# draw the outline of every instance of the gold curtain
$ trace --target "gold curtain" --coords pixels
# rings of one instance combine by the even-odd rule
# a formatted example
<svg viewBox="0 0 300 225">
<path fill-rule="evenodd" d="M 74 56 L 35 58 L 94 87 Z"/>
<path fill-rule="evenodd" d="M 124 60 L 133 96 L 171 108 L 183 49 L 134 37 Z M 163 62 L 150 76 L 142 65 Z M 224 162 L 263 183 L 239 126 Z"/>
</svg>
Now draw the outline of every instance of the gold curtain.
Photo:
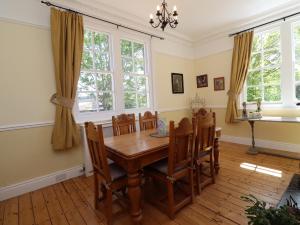
<svg viewBox="0 0 300 225">
<path fill-rule="evenodd" d="M 228 92 L 228 99 L 226 117 L 226 123 L 233 123 L 238 116 L 238 110 L 237 106 L 238 98 L 243 88 L 247 75 L 249 65 L 250 61 L 251 53 L 253 38 L 253 31 L 244 33 L 235 36 L 234 41 L 234 46 L 232 60 L 231 73 L 230 88 Z"/>
<path fill-rule="evenodd" d="M 51 31 L 53 55 L 55 71 L 56 89 L 56 94 L 52 95 L 51 102 L 56 105 L 55 123 L 52 136 L 52 142 L 54 150 L 62 150 L 70 148 L 79 144 L 80 140 L 79 129 L 75 122 L 74 118 L 72 114 L 72 109 L 74 104 L 79 76 L 82 56 L 84 31 L 83 24 L 83 17 L 74 13 L 62 11 L 52 8 L 51 11 Z"/>
</svg>

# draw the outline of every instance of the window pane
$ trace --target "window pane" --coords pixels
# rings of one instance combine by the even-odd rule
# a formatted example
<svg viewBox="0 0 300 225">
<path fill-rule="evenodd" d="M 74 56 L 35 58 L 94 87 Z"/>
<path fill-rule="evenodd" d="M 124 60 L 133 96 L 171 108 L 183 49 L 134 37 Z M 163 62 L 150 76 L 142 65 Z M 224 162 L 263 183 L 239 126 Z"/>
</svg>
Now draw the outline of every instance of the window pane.
<svg viewBox="0 0 300 225">
<path fill-rule="evenodd" d="M 252 50 L 252 52 L 257 52 L 261 50 L 261 42 L 262 44 L 261 39 L 261 35 L 255 35 L 253 39 Z"/>
<path fill-rule="evenodd" d="M 82 112 L 93 112 L 97 111 L 97 107 L 96 96 L 94 92 L 86 93 L 80 93 L 79 91 L 78 96 L 78 103 L 79 111 Z"/>
<path fill-rule="evenodd" d="M 138 94 L 137 97 L 139 107 L 148 107 L 147 95 L 146 93 L 144 94 Z"/>
<path fill-rule="evenodd" d="M 280 82 L 280 72 L 279 68 L 275 68 L 273 69 L 266 70 L 263 72 L 263 76 L 264 84 L 279 84 Z"/>
<path fill-rule="evenodd" d="M 135 58 L 142 59 L 144 58 L 144 45 L 139 43 L 134 43 L 133 46 L 133 55 Z"/>
<path fill-rule="evenodd" d="M 134 76 L 125 75 L 124 78 L 123 85 L 124 91 L 129 92 L 127 91 L 132 92 L 136 91 L 136 81 Z"/>
<path fill-rule="evenodd" d="M 260 70 L 256 71 L 253 71 L 248 73 L 247 80 L 247 84 L 248 86 L 257 85 L 261 84 L 261 74 Z"/>
<path fill-rule="evenodd" d="M 133 71 L 133 60 L 129 58 L 130 59 L 126 58 L 122 58 L 122 66 L 123 72 L 130 73 L 134 72 Z"/>
<path fill-rule="evenodd" d="M 265 86 L 264 89 L 264 100 L 268 102 L 273 101 L 280 101 L 281 99 L 281 93 L 280 86 L 278 85 L 276 86 Z"/>
<path fill-rule="evenodd" d="M 148 86 L 147 82 L 147 78 L 146 77 L 142 77 L 141 76 L 137 77 L 137 88 L 138 92 L 146 93 L 147 91 L 147 86 Z"/>
<path fill-rule="evenodd" d="M 277 50 L 270 50 L 272 51 L 268 51 L 264 53 L 264 66 L 277 65 L 280 63 L 280 52 Z"/>
<path fill-rule="evenodd" d="M 97 90 L 101 92 L 102 91 L 112 91 L 112 78 L 111 74 L 97 74 L 96 76 L 96 80 Z"/>
<path fill-rule="evenodd" d="M 94 41 L 95 45 L 95 49 L 96 51 L 107 52 L 109 51 L 109 39 L 108 35 L 105 34 L 95 33 L 95 37 Z"/>
<path fill-rule="evenodd" d="M 136 94 L 131 92 L 126 92 L 125 91 L 124 96 L 125 109 L 132 109 L 137 107 L 136 104 Z"/>
<path fill-rule="evenodd" d="M 84 48 L 89 49 L 91 50 L 92 48 L 92 41 L 93 35 L 92 37 L 92 32 L 88 31 L 85 31 L 84 34 Z"/>
<path fill-rule="evenodd" d="M 107 53 L 100 53 L 99 51 L 95 51 L 95 67 L 97 70 L 104 71 L 110 71 L 109 54 Z"/>
<path fill-rule="evenodd" d="M 298 65 L 296 62 L 295 69 L 295 79 L 296 81 L 300 81 L 300 62 Z"/>
<path fill-rule="evenodd" d="M 92 51 L 83 50 L 85 51 L 83 51 L 82 60 L 82 69 L 93 69 L 93 62 Z"/>
<path fill-rule="evenodd" d="M 132 43 L 129 41 L 125 40 L 121 40 L 121 55 L 124 56 L 132 57 Z"/>
<path fill-rule="evenodd" d="M 300 41 L 300 26 L 299 25 L 295 27 L 294 28 L 294 40 L 296 41 Z"/>
<path fill-rule="evenodd" d="M 78 83 L 78 91 L 81 92 L 92 91 L 96 91 L 95 86 L 95 81 L 94 77 L 91 73 L 87 73 L 81 72 Z"/>
<path fill-rule="evenodd" d="M 99 92 L 97 96 L 98 98 L 98 105 L 99 111 L 108 111 L 113 109 L 113 97 L 111 92 L 100 92 L 100 94 Z"/>
<path fill-rule="evenodd" d="M 263 36 L 263 46 L 264 50 L 276 48 L 278 48 L 280 44 L 280 32 L 278 31 L 274 31 L 266 33 Z"/>
<path fill-rule="evenodd" d="M 261 67 L 261 53 L 256 53 L 258 54 L 254 54 L 251 56 L 250 69 L 255 69 L 259 67 L 260 65 Z"/>
<path fill-rule="evenodd" d="M 300 84 L 296 85 L 296 97 L 299 101 L 300 99 Z"/>
<path fill-rule="evenodd" d="M 144 60 L 142 59 L 135 59 L 134 64 L 134 73 L 141 74 L 145 74 L 144 67 Z"/>
<path fill-rule="evenodd" d="M 261 87 L 248 87 L 247 90 L 247 102 L 250 102 L 257 101 L 257 100 L 262 98 L 262 92 L 260 88 Z"/>
<path fill-rule="evenodd" d="M 295 51 L 294 49 L 295 53 L 294 52 L 295 55 L 295 61 L 298 61 L 299 63 L 300 59 L 300 44 L 297 44 L 295 47 Z"/>
</svg>

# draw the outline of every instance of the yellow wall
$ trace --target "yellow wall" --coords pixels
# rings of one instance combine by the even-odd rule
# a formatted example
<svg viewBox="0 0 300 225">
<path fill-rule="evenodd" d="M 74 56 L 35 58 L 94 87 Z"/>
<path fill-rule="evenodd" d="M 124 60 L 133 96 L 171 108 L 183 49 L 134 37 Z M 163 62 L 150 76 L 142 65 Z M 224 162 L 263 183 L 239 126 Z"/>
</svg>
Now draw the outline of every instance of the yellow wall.
<svg viewBox="0 0 300 225">
<path fill-rule="evenodd" d="M 8 22 L 0 21 L 0 103 L 1 107 L 0 114 L 0 126 L 6 125 L 21 124 L 49 121 L 53 121 L 55 108 L 49 101 L 50 97 L 55 91 L 50 33 L 50 29 Z M 52 125 L 48 126 L 0 132 L 0 187 L 12 184 L 36 177 L 77 166 L 83 164 L 83 152 L 81 146 L 71 150 L 59 152 L 52 150 L 51 143 L 51 139 Z M 158 109 L 164 109 L 160 116 L 169 120 L 179 121 L 183 116 L 189 116 L 189 111 L 183 108 L 188 107 L 188 98 L 193 95 L 193 88 L 195 88 L 194 77 L 194 64 L 192 60 L 156 53 L 154 54 L 155 76 L 154 84 L 157 95 L 157 103 Z M 171 72 L 184 73 L 185 95 L 173 95 L 171 91 Z"/>
<path fill-rule="evenodd" d="M 227 92 L 229 87 L 231 63 L 232 50 L 213 55 L 196 60 L 196 74 L 203 74 L 207 73 L 209 78 L 209 88 L 201 88 L 197 89 L 197 93 L 201 96 L 206 98 L 208 105 L 219 106 L 213 110 L 217 113 L 217 120 L 218 126 L 221 126 L 223 130 L 223 134 L 238 137 L 250 137 L 250 130 L 249 126 L 246 122 L 233 125 L 227 125 L 225 122 L 225 118 L 227 98 Z M 300 128 L 299 124 L 277 123 L 258 122 L 255 131 L 256 138 L 266 140 L 282 142 L 296 144 L 300 144 L 300 137 L 299 139 Z M 300 116 L 300 109 L 263 109 L 263 114 L 271 116 Z M 213 90 L 213 78 L 223 76 L 225 77 L 225 91 L 219 91 L 217 92 Z"/>
</svg>

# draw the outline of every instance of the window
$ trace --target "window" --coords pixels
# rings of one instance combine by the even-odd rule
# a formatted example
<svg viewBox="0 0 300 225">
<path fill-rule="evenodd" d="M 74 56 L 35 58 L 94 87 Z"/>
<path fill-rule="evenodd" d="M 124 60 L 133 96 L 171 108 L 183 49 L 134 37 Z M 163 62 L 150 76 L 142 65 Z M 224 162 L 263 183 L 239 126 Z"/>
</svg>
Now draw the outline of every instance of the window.
<svg viewBox="0 0 300 225">
<path fill-rule="evenodd" d="M 299 23 L 295 23 L 293 27 L 293 69 L 294 73 L 295 91 L 295 96 L 297 100 L 300 100 L 300 25 Z"/>
<path fill-rule="evenodd" d="M 82 60 L 81 71 L 78 83 L 77 95 L 75 111 L 76 119 L 80 121 L 89 119 L 92 120 L 103 120 L 110 119 L 113 114 L 131 111 L 151 109 L 151 85 L 152 78 L 149 66 L 150 65 L 149 54 L 148 50 L 150 42 L 143 37 L 139 36 L 134 36 L 120 31 L 110 30 L 104 32 L 97 30 L 97 27 L 86 27 L 84 34 L 84 46 Z"/>
<path fill-rule="evenodd" d="M 259 99 L 261 99 L 263 103 L 276 103 L 282 101 L 281 92 L 281 60 L 280 29 L 276 28 L 268 31 L 257 33 L 254 36 L 251 57 L 247 79 L 246 84 L 246 102 L 255 102 Z"/>
<path fill-rule="evenodd" d="M 110 39 L 108 34 L 101 33 L 95 32 L 89 30 L 85 30 L 84 37 L 84 48 L 82 60 L 81 72 L 78 84 L 78 90 L 77 94 L 78 98 L 78 107 L 80 112 L 93 112 L 108 111 L 113 110 L 114 100 L 113 83 L 113 79 L 111 67 Z"/>
<path fill-rule="evenodd" d="M 122 71 L 123 75 L 124 104 L 125 109 L 148 108 L 149 106 L 149 100 L 148 77 L 146 69 L 145 56 L 145 48 L 144 44 L 135 42 L 128 40 L 122 39 L 121 42 Z"/>
</svg>

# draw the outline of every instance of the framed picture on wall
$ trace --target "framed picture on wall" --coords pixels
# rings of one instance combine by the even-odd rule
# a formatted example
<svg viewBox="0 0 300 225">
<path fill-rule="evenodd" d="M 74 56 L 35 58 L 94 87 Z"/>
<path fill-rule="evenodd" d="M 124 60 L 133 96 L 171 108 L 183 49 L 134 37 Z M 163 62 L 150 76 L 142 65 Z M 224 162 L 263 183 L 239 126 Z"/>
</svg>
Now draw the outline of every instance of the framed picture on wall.
<svg viewBox="0 0 300 225">
<path fill-rule="evenodd" d="M 171 75 L 172 87 L 172 93 L 175 94 L 179 94 L 184 93 L 184 87 L 183 78 L 183 74 L 176 73 L 172 73 Z"/>
<path fill-rule="evenodd" d="M 225 81 L 224 77 L 217 77 L 219 78 L 214 78 L 214 90 L 217 91 L 225 90 Z"/>
<path fill-rule="evenodd" d="M 206 74 L 202 75 L 200 75 L 196 77 L 197 87 L 198 88 L 208 87 L 208 75 Z"/>
</svg>

